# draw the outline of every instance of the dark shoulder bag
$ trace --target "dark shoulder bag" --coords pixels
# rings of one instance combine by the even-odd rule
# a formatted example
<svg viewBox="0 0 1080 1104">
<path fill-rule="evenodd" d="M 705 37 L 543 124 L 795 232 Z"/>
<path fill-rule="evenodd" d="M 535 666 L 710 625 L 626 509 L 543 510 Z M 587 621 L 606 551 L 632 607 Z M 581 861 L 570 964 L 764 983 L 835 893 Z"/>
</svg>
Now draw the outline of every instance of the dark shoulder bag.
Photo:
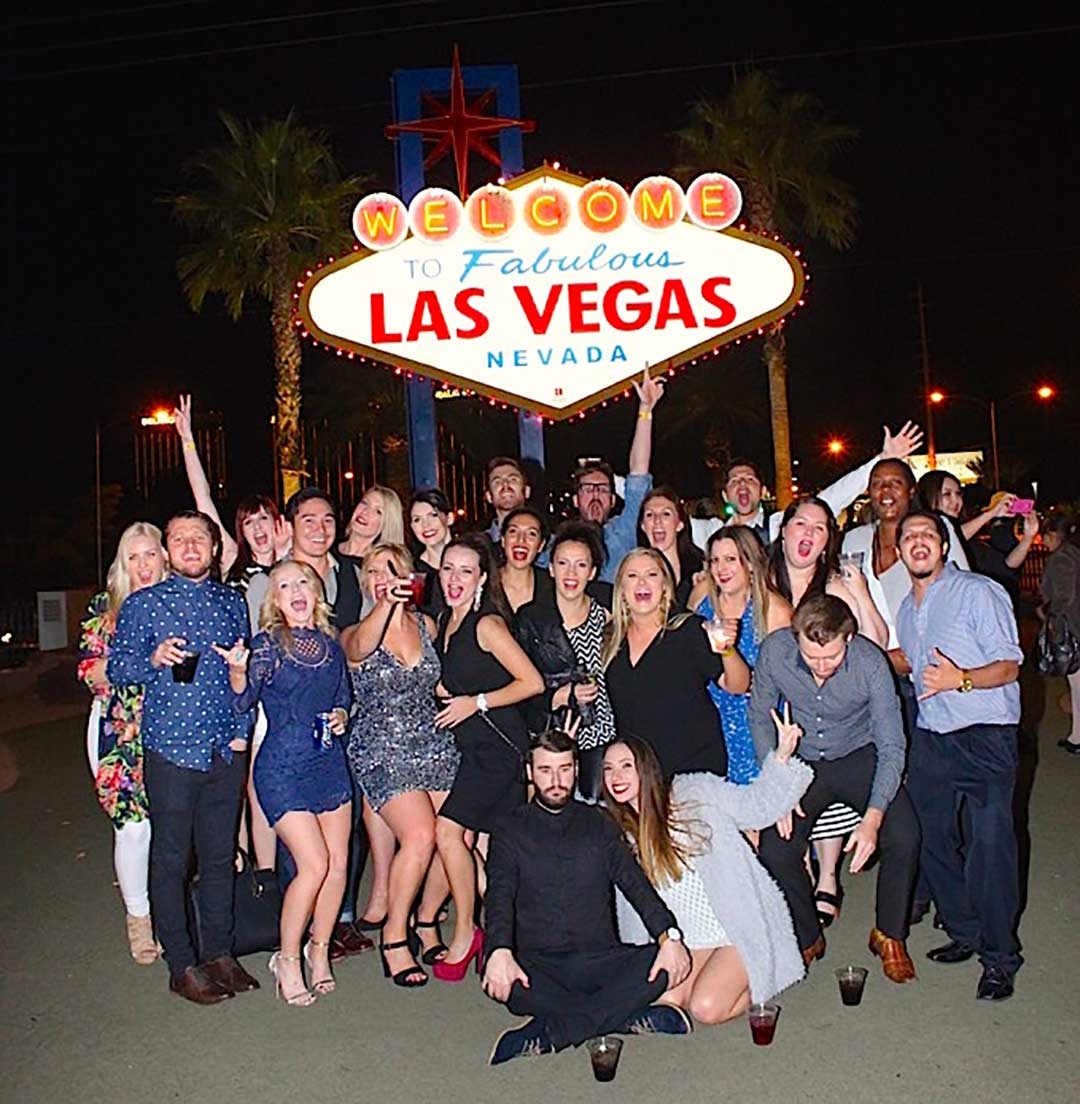
<svg viewBox="0 0 1080 1104">
<path fill-rule="evenodd" d="M 1064 614 L 1048 614 L 1036 640 L 1035 651 L 1036 663 L 1039 673 L 1048 676 L 1068 676 L 1080 670 L 1080 641 L 1071 629 Z"/>
</svg>

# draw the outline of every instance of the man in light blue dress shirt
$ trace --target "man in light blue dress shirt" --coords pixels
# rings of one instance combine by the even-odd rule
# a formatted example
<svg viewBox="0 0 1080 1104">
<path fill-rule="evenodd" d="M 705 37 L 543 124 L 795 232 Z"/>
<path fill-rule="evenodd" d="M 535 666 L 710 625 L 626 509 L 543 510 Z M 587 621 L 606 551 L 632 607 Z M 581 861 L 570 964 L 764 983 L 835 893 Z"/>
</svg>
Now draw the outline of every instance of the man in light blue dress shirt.
<svg viewBox="0 0 1080 1104">
<path fill-rule="evenodd" d="M 949 531 L 939 515 L 915 510 L 902 519 L 898 533 L 898 552 L 911 577 L 912 589 L 899 607 L 895 624 L 899 643 L 910 662 L 918 700 L 918 716 L 909 759 L 909 791 L 922 827 L 921 860 L 924 874 L 951 941 L 927 954 L 933 962 L 958 964 L 978 954 L 984 970 L 976 991 L 979 1000 L 1001 1000 L 1013 995 L 1013 977 L 1022 962 L 1015 931 L 1019 910 L 1019 878 L 1012 804 L 1017 762 L 1017 736 L 1020 717 L 1019 666 L 1023 658 L 1011 601 L 1000 584 L 948 562 Z"/>
</svg>

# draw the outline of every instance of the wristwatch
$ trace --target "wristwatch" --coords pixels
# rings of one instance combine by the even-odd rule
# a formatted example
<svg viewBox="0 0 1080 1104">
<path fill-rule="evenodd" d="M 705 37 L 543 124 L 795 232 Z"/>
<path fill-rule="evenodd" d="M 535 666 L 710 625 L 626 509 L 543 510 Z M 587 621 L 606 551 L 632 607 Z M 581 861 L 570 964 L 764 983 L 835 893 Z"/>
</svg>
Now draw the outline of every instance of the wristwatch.
<svg viewBox="0 0 1080 1104">
<path fill-rule="evenodd" d="M 961 682 L 957 689 L 961 693 L 967 693 L 973 690 L 973 683 L 970 674 L 967 670 L 961 670 Z"/>
<path fill-rule="evenodd" d="M 475 700 L 478 711 L 483 714 L 487 713 L 489 708 L 486 696 L 483 692 L 477 695 Z"/>
<path fill-rule="evenodd" d="M 669 939 L 674 942 L 683 942 L 683 935 L 681 931 L 678 927 L 673 926 L 669 928 L 658 937 L 658 945 L 662 946 Z"/>
</svg>

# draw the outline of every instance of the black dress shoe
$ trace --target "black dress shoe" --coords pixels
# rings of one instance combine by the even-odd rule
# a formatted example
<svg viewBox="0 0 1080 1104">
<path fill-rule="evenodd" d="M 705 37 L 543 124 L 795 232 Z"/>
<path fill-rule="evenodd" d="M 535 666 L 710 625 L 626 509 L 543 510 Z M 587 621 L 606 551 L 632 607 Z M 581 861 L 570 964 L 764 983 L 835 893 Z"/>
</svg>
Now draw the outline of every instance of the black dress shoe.
<svg viewBox="0 0 1080 1104">
<path fill-rule="evenodd" d="M 201 968 L 205 974 L 222 988 L 234 994 L 258 990 L 261 984 L 242 967 L 233 956 L 224 955 L 203 964 Z"/>
<path fill-rule="evenodd" d="M 999 967 L 988 966 L 984 968 L 982 976 L 978 984 L 976 996 L 978 1000 L 991 1001 L 998 1001 L 1007 999 L 1013 995 L 1014 990 L 1012 976 Z"/>
<path fill-rule="evenodd" d="M 1080 755 L 1080 743 L 1075 743 L 1067 740 L 1059 741 L 1059 745 L 1068 753 L 1074 755 Z"/>
<path fill-rule="evenodd" d="M 938 963 L 947 964 L 959 963 L 969 960 L 975 953 L 973 948 L 955 941 L 927 951 L 926 957 L 930 960 Z"/>
<path fill-rule="evenodd" d="M 204 972 L 200 966 L 189 967 L 180 975 L 170 977 L 169 985 L 170 991 L 193 1003 L 205 1005 L 214 1004 L 232 998 L 234 994 L 221 986 Z"/>
</svg>

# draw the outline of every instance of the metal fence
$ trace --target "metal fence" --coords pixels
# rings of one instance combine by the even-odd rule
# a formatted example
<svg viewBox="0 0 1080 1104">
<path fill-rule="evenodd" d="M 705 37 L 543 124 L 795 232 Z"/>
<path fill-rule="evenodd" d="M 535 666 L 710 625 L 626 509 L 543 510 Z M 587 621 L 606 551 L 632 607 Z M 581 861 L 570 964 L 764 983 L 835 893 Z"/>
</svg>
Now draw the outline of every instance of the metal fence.
<svg viewBox="0 0 1080 1104">
<path fill-rule="evenodd" d="M 28 599 L 14 600 L 0 603 L 0 643 L 20 645 L 25 644 L 36 644 L 38 639 L 37 612 L 37 598 Z"/>
</svg>

